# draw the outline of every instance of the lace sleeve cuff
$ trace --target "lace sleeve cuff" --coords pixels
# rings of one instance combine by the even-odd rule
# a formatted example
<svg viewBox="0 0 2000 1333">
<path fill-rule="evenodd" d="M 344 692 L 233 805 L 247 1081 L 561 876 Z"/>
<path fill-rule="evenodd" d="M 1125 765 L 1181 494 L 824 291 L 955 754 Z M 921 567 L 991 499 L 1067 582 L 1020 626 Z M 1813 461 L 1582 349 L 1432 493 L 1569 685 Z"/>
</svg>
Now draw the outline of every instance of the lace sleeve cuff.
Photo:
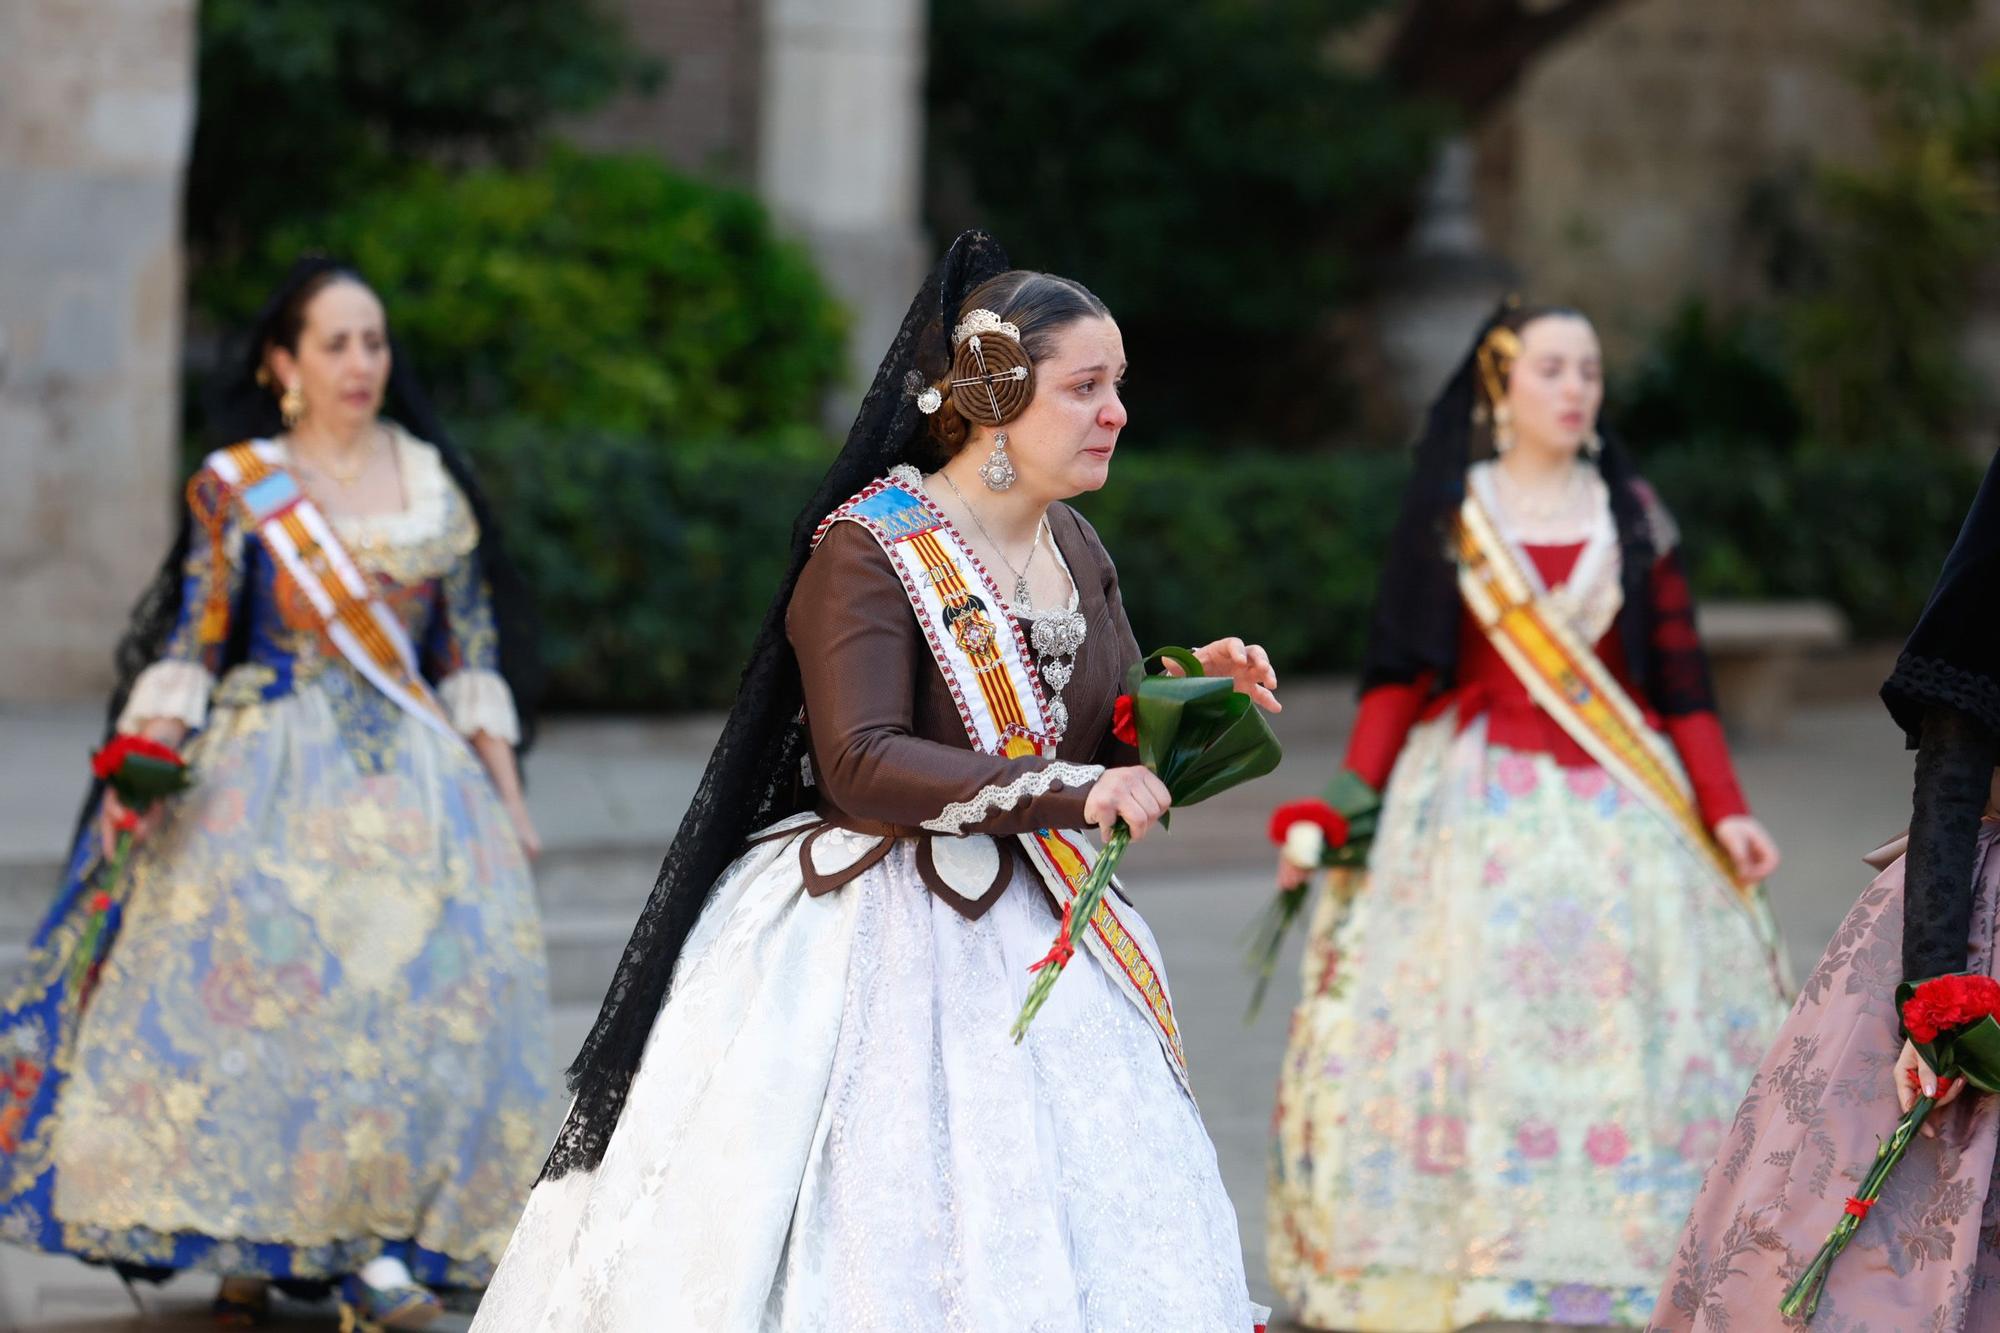
<svg viewBox="0 0 2000 1333">
<path fill-rule="evenodd" d="M 438 693 L 455 727 L 467 737 L 484 732 L 510 744 L 518 744 L 520 739 L 519 719 L 510 689 L 504 677 L 495 672 L 477 669 L 466 669 L 454 673 L 440 683 Z"/>
<path fill-rule="evenodd" d="M 969 800 L 948 805 L 934 818 L 921 822 L 924 829 L 956 837 L 969 826 L 983 821 L 998 811 L 1012 811 L 1025 799 L 1044 796 L 1059 787 L 1085 788 L 1106 772 L 1102 766 L 1058 761 L 1021 774 L 1006 784 L 985 787 Z"/>
<path fill-rule="evenodd" d="M 198 662 L 171 659 L 155 662 L 138 675 L 116 724 L 116 730 L 122 733 L 136 733 L 148 719 L 169 718 L 185 723 L 190 730 L 200 729 L 205 723 L 211 693 L 216 683 L 212 674 Z"/>
</svg>

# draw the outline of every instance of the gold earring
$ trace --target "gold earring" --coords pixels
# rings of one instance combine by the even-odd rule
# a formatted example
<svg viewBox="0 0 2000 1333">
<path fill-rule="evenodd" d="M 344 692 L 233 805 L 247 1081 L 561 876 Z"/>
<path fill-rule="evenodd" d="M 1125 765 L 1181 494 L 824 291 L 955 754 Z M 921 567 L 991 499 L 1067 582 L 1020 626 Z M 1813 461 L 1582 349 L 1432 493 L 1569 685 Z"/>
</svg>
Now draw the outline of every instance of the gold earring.
<svg viewBox="0 0 2000 1333">
<path fill-rule="evenodd" d="M 284 423 L 287 428 L 294 426 L 302 419 L 306 412 L 306 406 L 301 386 L 295 382 L 287 386 L 279 401 L 279 410 Z"/>
<path fill-rule="evenodd" d="M 1504 402 L 1492 410 L 1493 423 L 1492 428 L 1493 444 L 1496 453 L 1505 453 L 1513 447 L 1515 441 L 1511 420 L 1511 409 Z"/>
</svg>

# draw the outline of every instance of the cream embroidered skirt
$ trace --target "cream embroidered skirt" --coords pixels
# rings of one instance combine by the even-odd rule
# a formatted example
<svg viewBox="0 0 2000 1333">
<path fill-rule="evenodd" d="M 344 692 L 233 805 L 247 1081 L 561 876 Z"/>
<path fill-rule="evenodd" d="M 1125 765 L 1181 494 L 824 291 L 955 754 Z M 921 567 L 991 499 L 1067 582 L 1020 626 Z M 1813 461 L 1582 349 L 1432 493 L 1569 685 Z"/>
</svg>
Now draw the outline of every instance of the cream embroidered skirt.
<svg viewBox="0 0 2000 1333">
<path fill-rule="evenodd" d="M 844 888 L 815 899 L 804 892 L 796 837 L 756 844 L 726 875 L 689 939 L 618 1128 L 600 1168 L 538 1185 L 474 1325 L 480 1333 L 652 1333 L 656 1330 L 1049 1330 L 1248 1330 L 1264 1316 L 1248 1299 L 1236 1220 L 1203 1125 L 1140 1010 L 1080 951 L 1021 1046 L 1007 1033 L 1057 921 L 1025 869 L 980 920 L 967 920 L 922 885 L 907 841 Z M 1134 913 L 1127 921 L 1150 953 L 1154 945 Z"/>
</svg>

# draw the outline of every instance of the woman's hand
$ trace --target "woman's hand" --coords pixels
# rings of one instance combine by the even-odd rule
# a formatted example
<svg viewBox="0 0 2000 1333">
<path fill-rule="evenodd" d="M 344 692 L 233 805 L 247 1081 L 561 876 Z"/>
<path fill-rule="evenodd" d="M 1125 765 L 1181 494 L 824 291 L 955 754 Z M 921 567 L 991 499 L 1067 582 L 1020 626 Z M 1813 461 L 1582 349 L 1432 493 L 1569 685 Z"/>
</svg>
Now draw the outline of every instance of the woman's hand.
<svg viewBox="0 0 2000 1333">
<path fill-rule="evenodd" d="M 107 861 L 114 856 L 119 834 L 131 832 L 135 843 L 143 841 L 156 829 L 161 819 L 164 801 L 157 801 L 144 816 L 137 816 L 122 802 L 115 789 L 107 784 L 104 788 L 98 819 L 101 852 Z M 177 750 L 186 738 L 189 729 L 184 722 L 170 718 L 148 718 L 138 727 L 137 734 L 147 739 Z"/>
<path fill-rule="evenodd" d="M 541 839 L 525 802 L 520 795 L 516 794 L 510 799 L 503 800 L 503 805 L 514 827 L 517 839 L 525 856 L 531 863 L 537 861 L 543 850 Z"/>
<path fill-rule="evenodd" d="M 1284 855 L 1281 849 L 1278 856 L 1278 866 L 1276 880 L 1278 890 L 1287 891 L 1301 887 L 1309 882 L 1314 871 L 1312 867 L 1301 866 Z"/>
<path fill-rule="evenodd" d="M 1963 1079 L 1940 1080 L 1924 1060 L 1913 1044 L 1906 1040 L 1892 1072 L 1892 1077 L 1900 1108 L 1905 1114 L 1912 1108 L 1920 1092 L 1935 1099 L 1935 1109 L 1948 1105 L 1962 1094 L 1967 1085 Z M 1935 1121 L 1927 1119 L 1920 1131 L 1927 1137 L 1936 1137 Z"/>
<path fill-rule="evenodd" d="M 471 735 L 470 741 L 491 777 L 494 790 L 510 820 L 523 853 L 530 862 L 536 861 L 542 850 L 542 843 L 526 804 L 520 779 L 516 753 L 510 743 L 482 730 Z"/>
<path fill-rule="evenodd" d="M 164 802 L 156 802 L 145 815 L 139 816 L 130 811 L 117 794 L 116 790 L 106 785 L 100 805 L 98 825 L 102 855 L 108 861 L 115 855 L 117 842 L 121 834 L 129 832 L 136 843 L 144 841 L 158 827 Z"/>
<path fill-rule="evenodd" d="M 1238 692 L 1246 694 L 1260 707 L 1271 713 L 1282 711 L 1282 705 L 1275 696 L 1277 678 L 1267 653 L 1261 645 L 1246 645 L 1242 639 L 1232 636 L 1192 650 L 1207 675 L 1231 677 Z M 1184 675 L 1180 666 L 1169 658 L 1162 663 L 1168 674 Z"/>
<path fill-rule="evenodd" d="M 1776 871 L 1782 860 L 1775 841 L 1761 823 L 1752 816 L 1746 814 L 1727 817 L 1714 826 L 1714 837 L 1729 855 L 1742 882 L 1753 884 L 1763 881 Z"/>
<path fill-rule="evenodd" d="M 1127 824 L 1134 842 L 1143 838 L 1155 821 L 1172 806 L 1171 794 L 1157 776 L 1144 766 L 1111 768 L 1095 781 L 1086 799 L 1084 814 L 1086 821 L 1096 826 L 1107 840 L 1120 818 Z"/>
</svg>

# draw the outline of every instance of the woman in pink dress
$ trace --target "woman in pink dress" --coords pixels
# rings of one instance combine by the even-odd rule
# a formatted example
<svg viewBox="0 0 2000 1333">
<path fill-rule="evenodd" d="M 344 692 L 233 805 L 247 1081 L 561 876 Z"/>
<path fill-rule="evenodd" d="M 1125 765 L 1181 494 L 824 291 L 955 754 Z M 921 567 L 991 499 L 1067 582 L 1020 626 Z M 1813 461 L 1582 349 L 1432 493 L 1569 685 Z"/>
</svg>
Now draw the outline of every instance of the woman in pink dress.
<svg viewBox="0 0 2000 1333">
<path fill-rule="evenodd" d="M 1898 983 L 1964 971 L 1994 975 L 2000 903 L 2000 830 L 1990 797 L 2000 736 L 2000 624 L 1990 601 L 2000 582 L 2000 472 L 1990 468 L 1932 596 L 1881 695 L 1917 755 L 1912 820 L 1906 847 L 1866 889 L 1829 945 L 1759 1070 L 1704 1182 L 1656 1306 L 1654 1328 L 1666 1333 L 1731 1333 L 1793 1326 L 1779 1317 L 1779 1301 L 1840 1220 L 1848 1197 L 1919 1088 L 1931 1093 L 1938 1082 L 1905 1039 L 1893 1002 Z M 1968 1333 L 2000 1327 L 2000 1189 L 1995 1189 L 2000 1099 L 1946 1087 L 1935 1110 L 1833 1269 L 1810 1327 L 1818 1333 Z"/>
</svg>

